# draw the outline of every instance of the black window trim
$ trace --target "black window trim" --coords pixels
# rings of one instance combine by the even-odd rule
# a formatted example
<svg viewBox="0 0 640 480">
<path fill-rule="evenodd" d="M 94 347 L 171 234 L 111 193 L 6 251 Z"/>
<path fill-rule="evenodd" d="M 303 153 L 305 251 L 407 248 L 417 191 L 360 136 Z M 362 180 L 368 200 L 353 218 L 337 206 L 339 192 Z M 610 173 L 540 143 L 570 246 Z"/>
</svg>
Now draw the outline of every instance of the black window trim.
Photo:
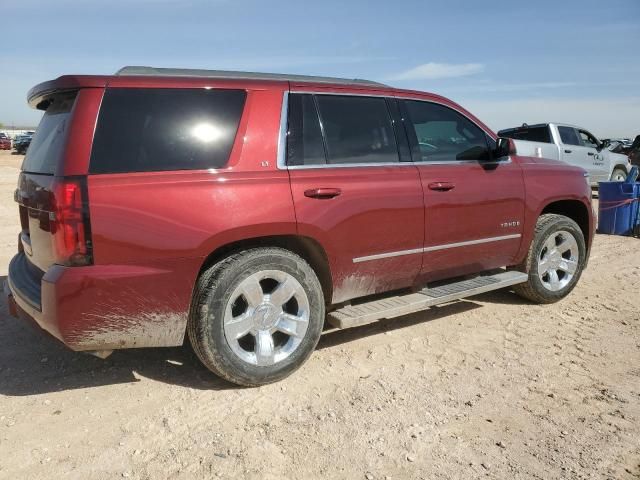
<svg viewBox="0 0 640 480">
<path fill-rule="evenodd" d="M 448 165 L 480 164 L 485 165 L 511 163 L 511 158 L 486 160 L 487 161 L 475 160 L 427 161 L 402 161 L 402 157 L 399 151 L 400 162 L 378 163 L 364 163 L 312 165 L 287 165 L 286 140 L 288 125 L 288 98 L 290 94 L 332 95 L 347 96 L 381 97 L 390 100 L 397 100 L 400 109 L 403 100 L 417 101 L 436 104 L 450 109 L 463 116 L 485 133 L 487 137 L 494 140 L 495 133 L 486 129 L 471 119 L 463 112 L 456 108 L 437 101 L 400 95 L 398 96 L 391 93 L 368 93 L 334 92 L 311 90 L 286 90 L 283 95 L 283 103 L 281 113 L 280 133 L 278 145 L 277 166 L 278 170 L 298 170 L 328 168 L 362 168 L 398 166 L 403 167 L 409 166 Z M 401 114 L 406 135 L 409 137 L 405 118 L 401 110 Z M 393 120 L 391 112 L 389 117 Z"/>
</svg>

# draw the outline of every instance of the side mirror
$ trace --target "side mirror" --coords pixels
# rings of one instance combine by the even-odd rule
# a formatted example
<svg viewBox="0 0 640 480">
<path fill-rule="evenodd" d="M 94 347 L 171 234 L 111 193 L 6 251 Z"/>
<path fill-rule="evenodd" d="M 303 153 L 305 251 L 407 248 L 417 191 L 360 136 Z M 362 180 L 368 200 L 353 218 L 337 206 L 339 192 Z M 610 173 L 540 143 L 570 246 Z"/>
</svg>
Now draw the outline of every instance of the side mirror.
<svg viewBox="0 0 640 480">
<path fill-rule="evenodd" d="M 494 160 L 516 154 L 516 150 L 515 143 L 513 139 L 504 137 L 499 137 L 496 143 L 496 147 L 493 153 Z"/>
</svg>

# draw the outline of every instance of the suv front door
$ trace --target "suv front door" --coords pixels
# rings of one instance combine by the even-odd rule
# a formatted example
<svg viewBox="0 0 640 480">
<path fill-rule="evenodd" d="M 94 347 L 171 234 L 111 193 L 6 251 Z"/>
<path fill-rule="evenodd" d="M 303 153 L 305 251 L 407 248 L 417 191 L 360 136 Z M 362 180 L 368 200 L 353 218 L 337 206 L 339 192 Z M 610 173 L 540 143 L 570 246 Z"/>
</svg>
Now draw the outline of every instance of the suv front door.
<svg viewBox="0 0 640 480">
<path fill-rule="evenodd" d="M 375 94 L 351 96 L 316 88 L 313 94 L 290 92 L 288 105 L 287 164 L 299 235 L 317 240 L 326 250 L 334 285 L 332 303 L 339 303 L 354 298 L 411 286 L 419 273 L 424 236 L 424 208 L 421 182 L 417 169 L 410 161 L 406 137 L 399 122 L 393 122 L 388 100 Z M 407 152 L 404 161 L 400 161 L 400 152 Z"/>
<path fill-rule="evenodd" d="M 494 141 L 485 131 L 464 115 L 450 107 L 433 101 L 399 100 L 411 148 L 413 160 L 418 167 L 424 192 L 425 214 L 425 243 L 420 281 L 430 281 L 478 272 L 511 264 L 519 250 L 524 217 L 524 186 L 520 166 L 507 158 L 491 159 Z"/>
<path fill-rule="evenodd" d="M 610 174 L 608 166 L 605 161 L 604 152 L 598 149 L 599 142 L 595 137 L 586 130 L 578 129 L 578 132 L 582 145 L 579 150 L 580 154 L 582 155 L 585 166 L 584 168 L 587 169 L 591 177 L 591 181 L 608 181 Z"/>
</svg>

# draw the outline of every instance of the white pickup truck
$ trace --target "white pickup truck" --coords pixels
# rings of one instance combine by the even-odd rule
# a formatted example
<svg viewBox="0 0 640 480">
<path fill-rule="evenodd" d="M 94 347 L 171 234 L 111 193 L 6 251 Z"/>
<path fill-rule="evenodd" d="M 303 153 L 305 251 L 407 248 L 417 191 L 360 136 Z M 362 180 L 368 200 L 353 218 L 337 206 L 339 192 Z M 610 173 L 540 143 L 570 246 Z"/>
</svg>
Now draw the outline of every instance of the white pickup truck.
<svg viewBox="0 0 640 480">
<path fill-rule="evenodd" d="M 592 186 L 597 186 L 598 181 L 624 181 L 631 167 L 628 157 L 624 155 L 614 153 L 606 149 L 606 144 L 601 142 L 589 132 L 583 128 L 564 124 L 549 123 L 532 125 L 524 124 L 520 127 L 505 129 L 498 132 L 498 136 L 511 138 L 515 140 L 518 155 L 533 156 L 560 160 L 585 169 L 589 175 Z"/>
</svg>

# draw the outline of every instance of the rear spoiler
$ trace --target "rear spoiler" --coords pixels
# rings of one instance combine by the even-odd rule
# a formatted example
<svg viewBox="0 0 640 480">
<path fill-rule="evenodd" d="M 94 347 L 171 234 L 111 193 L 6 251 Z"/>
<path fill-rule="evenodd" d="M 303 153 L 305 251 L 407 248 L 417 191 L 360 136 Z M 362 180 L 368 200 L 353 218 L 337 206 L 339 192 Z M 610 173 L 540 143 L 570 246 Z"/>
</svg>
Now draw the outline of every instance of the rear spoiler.
<svg viewBox="0 0 640 480">
<path fill-rule="evenodd" d="M 44 110 L 48 106 L 47 98 L 56 92 L 77 90 L 81 88 L 104 88 L 107 84 L 108 77 L 102 76 L 74 75 L 65 75 L 52 80 L 41 83 L 30 89 L 27 95 L 27 101 L 32 108 Z"/>
</svg>

